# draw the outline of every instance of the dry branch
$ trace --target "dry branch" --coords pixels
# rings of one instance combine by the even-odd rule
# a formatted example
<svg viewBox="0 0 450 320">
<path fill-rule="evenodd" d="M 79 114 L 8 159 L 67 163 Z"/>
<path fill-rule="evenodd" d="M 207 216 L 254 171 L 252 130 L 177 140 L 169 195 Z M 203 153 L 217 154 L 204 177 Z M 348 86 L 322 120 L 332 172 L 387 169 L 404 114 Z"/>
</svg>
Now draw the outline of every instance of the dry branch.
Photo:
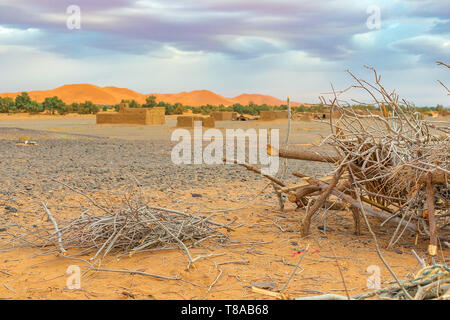
<svg viewBox="0 0 450 320">
<path fill-rule="evenodd" d="M 322 193 L 315 203 L 313 205 L 307 212 L 307 214 L 303 221 L 302 226 L 302 235 L 306 237 L 309 233 L 309 231 L 311 219 L 316 212 L 321 208 L 337 184 L 343 172 L 343 170 L 339 169 L 326 189 L 324 189 Z"/>
</svg>

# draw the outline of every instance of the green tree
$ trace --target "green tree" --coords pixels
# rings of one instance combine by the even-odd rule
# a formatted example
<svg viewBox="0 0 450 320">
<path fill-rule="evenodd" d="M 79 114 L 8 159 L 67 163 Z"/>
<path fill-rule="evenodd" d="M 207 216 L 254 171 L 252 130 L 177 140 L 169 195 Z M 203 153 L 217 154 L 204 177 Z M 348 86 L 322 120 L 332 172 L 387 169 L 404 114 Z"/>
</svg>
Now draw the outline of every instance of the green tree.
<svg viewBox="0 0 450 320">
<path fill-rule="evenodd" d="M 60 114 L 66 114 L 68 111 L 66 107 L 66 104 L 56 96 L 50 98 L 46 98 L 44 102 L 43 101 L 43 106 L 44 110 L 48 110 L 51 114 L 55 114 L 56 111 Z"/>
<path fill-rule="evenodd" d="M 180 103 L 175 103 L 174 108 L 175 106 L 173 113 L 174 114 L 178 115 L 182 115 L 184 111 L 184 106 Z"/>
<path fill-rule="evenodd" d="M 7 113 L 13 111 L 15 111 L 15 104 L 13 99 L 8 97 L 2 98 L 0 96 L 0 113 Z"/>
<path fill-rule="evenodd" d="M 32 101 L 26 105 L 25 110 L 27 112 L 31 114 L 35 114 L 44 111 L 44 108 L 42 104 L 35 101 Z"/>
<path fill-rule="evenodd" d="M 146 97 L 146 102 L 141 106 L 144 108 L 153 108 L 157 106 L 156 98 L 157 97 L 153 95 Z"/>
<path fill-rule="evenodd" d="M 129 100 L 122 100 L 121 104 L 122 103 L 128 103 L 129 108 L 140 108 L 141 106 L 138 102 L 133 99 L 131 101 Z"/>
<path fill-rule="evenodd" d="M 80 109 L 80 104 L 75 102 L 71 104 L 66 107 L 68 113 L 78 113 Z"/>
<path fill-rule="evenodd" d="M 94 114 L 99 112 L 100 110 L 99 106 L 94 104 L 90 101 L 86 101 L 86 102 L 80 104 L 79 107 L 78 113 L 83 114 Z"/>
<path fill-rule="evenodd" d="M 31 99 L 28 94 L 27 92 L 22 92 L 20 95 L 16 96 L 15 103 L 16 109 L 20 110 L 21 111 L 26 110 L 28 105 L 31 104 Z"/>
</svg>

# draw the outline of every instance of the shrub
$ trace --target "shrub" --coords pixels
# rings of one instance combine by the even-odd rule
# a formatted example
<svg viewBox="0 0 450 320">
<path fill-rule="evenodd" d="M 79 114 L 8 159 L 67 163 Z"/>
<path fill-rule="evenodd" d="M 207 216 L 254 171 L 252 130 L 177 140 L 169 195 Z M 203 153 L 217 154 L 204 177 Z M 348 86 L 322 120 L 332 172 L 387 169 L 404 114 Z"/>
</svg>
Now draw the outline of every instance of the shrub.
<svg viewBox="0 0 450 320">
<path fill-rule="evenodd" d="M 50 111 L 51 114 L 55 114 L 56 111 L 60 114 L 66 114 L 68 111 L 64 102 L 57 97 L 55 95 L 54 97 L 48 98 L 45 99 L 42 105 L 43 106 L 42 111 L 46 110 Z"/>
<path fill-rule="evenodd" d="M 141 106 L 144 108 L 153 108 L 157 106 L 156 100 L 156 96 L 152 95 L 146 98 L 146 102 Z"/>
<path fill-rule="evenodd" d="M 8 97 L 2 98 L 0 96 L 0 113 L 5 113 L 14 112 L 16 109 L 15 104 L 13 99 Z"/>
<path fill-rule="evenodd" d="M 16 96 L 15 103 L 16 109 L 20 111 L 24 111 L 26 110 L 28 105 L 31 103 L 31 99 L 28 94 L 27 92 L 22 92 L 21 94 Z"/>
</svg>

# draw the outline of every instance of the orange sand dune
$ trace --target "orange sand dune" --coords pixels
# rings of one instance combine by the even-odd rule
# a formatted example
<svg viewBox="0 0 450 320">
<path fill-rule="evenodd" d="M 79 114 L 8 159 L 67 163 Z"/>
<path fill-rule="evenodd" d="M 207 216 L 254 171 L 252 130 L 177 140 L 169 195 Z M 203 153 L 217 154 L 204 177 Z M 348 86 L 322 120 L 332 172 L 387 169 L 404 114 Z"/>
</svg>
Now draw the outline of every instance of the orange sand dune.
<svg viewBox="0 0 450 320">
<path fill-rule="evenodd" d="M 29 91 L 28 93 L 32 99 L 42 103 L 48 97 L 57 96 L 68 104 L 76 102 L 92 101 L 93 103 L 103 105 L 114 105 L 119 103 L 123 99 L 129 100 L 133 99 L 140 103 L 144 103 L 146 98 L 151 94 L 142 94 L 126 88 L 120 88 L 111 86 L 105 87 L 101 87 L 89 84 L 74 84 L 70 85 L 64 85 L 53 90 L 39 91 Z M 161 94 L 153 93 L 157 98 L 157 102 L 175 103 L 179 102 L 185 105 L 194 106 L 199 106 L 208 104 L 213 105 L 223 105 L 228 106 L 236 103 L 247 104 L 250 102 L 257 104 L 280 105 L 286 102 L 271 96 L 258 94 L 243 94 L 234 98 L 227 98 L 207 90 L 196 90 L 198 91 L 185 92 L 170 94 Z M 20 93 L 0 93 L 0 97 L 9 97 L 14 98 Z M 293 102 L 293 107 L 301 104 Z"/>
<path fill-rule="evenodd" d="M 262 105 L 260 104 L 276 105 L 285 104 L 286 102 L 271 96 L 258 94 L 242 94 L 238 96 L 233 98 L 233 100 L 238 102 L 238 103 L 246 105 L 252 102 L 255 104 Z"/>
<path fill-rule="evenodd" d="M 65 85 L 58 88 L 52 90 L 42 91 L 32 91 L 28 93 L 32 99 L 42 103 L 46 99 L 44 98 L 50 97 L 57 96 L 66 103 L 80 102 L 91 101 L 97 104 L 101 104 L 110 105 L 116 104 L 117 99 L 111 94 L 106 90 L 97 86 L 92 85 L 88 84 L 76 84 L 72 85 Z M 7 94 L 0 94 L 3 97 L 8 96 L 14 98 L 19 93 L 11 93 Z"/>
<path fill-rule="evenodd" d="M 121 102 L 120 101 L 123 99 L 127 100 L 131 100 L 133 99 L 137 101 L 139 103 L 145 103 L 145 100 L 147 96 L 143 94 L 137 92 L 126 88 L 110 87 L 103 87 L 102 89 L 108 93 L 115 97 L 116 104 Z"/>
<path fill-rule="evenodd" d="M 176 94 L 152 94 L 156 96 L 158 101 L 163 101 L 169 103 L 175 103 L 179 102 L 185 105 L 194 106 L 199 106 L 207 104 L 216 105 L 220 105 L 222 104 L 226 106 L 231 105 L 235 103 L 233 100 L 226 98 L 207 90 L 197 90 L 199 91 L 184 92 Z"/>
</svg>

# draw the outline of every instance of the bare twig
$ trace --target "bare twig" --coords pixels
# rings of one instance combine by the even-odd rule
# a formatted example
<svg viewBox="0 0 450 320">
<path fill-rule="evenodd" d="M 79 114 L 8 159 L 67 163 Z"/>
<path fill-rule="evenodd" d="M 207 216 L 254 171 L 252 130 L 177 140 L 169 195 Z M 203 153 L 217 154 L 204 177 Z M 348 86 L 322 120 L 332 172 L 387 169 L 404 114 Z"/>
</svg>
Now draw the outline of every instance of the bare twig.
<svg viewBox="0 0 450 320">
<path fill-rule="evenodd" d="M 309 244 L 308 244 L 302 255 L 299 259 L 289 278 L 286 282 L 282 289 L 281 288 L 280 293 L 283 293 L 287 288 L 290 282 L 294 276 L 303 259 L 307 252 L 309 248 Z"/>
<path fill-rule="evenodd" d="M 58 241 L 57 241 L 59 249 L 63 255 L 67 251 L 63 248 L 62 243 L 62 237 L 61 232 L 59 229 L 56 221 L 44 202 L 43 202 L 41 203 L 44 209 L 47 214 L 49 219 L 53 224 L 56 232 L 58 236 Z"/>
</svg>

